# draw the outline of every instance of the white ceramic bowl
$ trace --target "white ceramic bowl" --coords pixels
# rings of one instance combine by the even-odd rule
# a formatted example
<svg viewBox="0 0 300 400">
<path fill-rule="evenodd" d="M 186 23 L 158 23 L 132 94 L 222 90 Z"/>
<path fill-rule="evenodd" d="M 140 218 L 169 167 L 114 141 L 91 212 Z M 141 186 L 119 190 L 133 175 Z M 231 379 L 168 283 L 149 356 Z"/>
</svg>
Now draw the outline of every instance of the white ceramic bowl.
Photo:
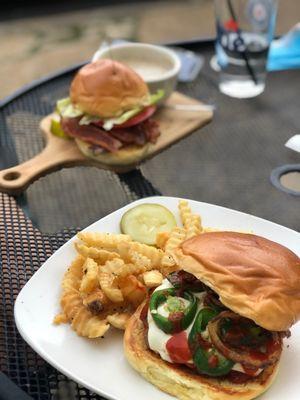
<svg viewBox="0 0 300 400">
<path fill-rule="evenodd" d="M 175 89 L 177 82 L 177 78 L 181 67 L 181 63 L 179 58 L 174 51 L 162 46 L 140 43 L 124 43 L 100 49 L 93 56 L 92 61 L 95 61 L 99 59 L 108 58 L 125 63 L 141 75 L 144 80 L 148 85 L 150 92 L 154 93 L 159 89 L 163 89 L 165 94 L 162 100 L 163 101 L 167 99 Z"/>
</svg>

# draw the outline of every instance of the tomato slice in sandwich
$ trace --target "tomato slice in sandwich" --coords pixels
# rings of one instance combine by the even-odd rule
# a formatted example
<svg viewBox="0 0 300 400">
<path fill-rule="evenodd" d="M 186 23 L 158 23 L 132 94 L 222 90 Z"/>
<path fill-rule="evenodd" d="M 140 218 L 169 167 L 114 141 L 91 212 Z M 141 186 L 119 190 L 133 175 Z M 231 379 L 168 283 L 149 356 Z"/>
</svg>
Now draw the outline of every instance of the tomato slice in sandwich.
<svg viewBox="0 0 300 400">
<path fill-rule="evenodd" d="M 155 112 L 157 107 L 154 105 L 146 107 L 140 112 L 140 113 L 134 116 L 122 124 L 115 124 L 112 128 L 118 129 L 131 127 L 136 125 L 151 117 L 154 113 Z M 101 127 L 103 126 L 103 121 L 99 120 L 101 121 L 94 122 L 94 125 Z"/>
<path fill-rule="evenodd" d="M 153 115 L 156 110 L 157 107 L 154 105 L 153 106 L 149 106 L 145 108 L 138 114 L 128 120 L 122 124 L 118 125 L 115 125 L 116 128 L 124 128 L 133 126 L 138 124 L 149 118 Z"/>
</svg>

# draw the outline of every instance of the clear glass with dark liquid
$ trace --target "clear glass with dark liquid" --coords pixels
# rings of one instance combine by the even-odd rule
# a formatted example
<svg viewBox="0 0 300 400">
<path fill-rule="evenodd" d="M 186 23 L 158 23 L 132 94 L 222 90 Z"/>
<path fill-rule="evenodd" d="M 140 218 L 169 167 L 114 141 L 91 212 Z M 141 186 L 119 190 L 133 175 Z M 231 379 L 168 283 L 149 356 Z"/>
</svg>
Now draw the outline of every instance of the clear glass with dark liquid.
<svg viewBox="0 0 300 400">
<path fill-rule="evenodd" d="M 254 97 L 262 93 L 265 87 L 267 59 L 269 47 L 273 34 L 275 22 L 276 8 L 277 1 L 269 0 L 215 0 L 216 15 L 217 21 L 217 31 L 216 50 L 217 60 L 220 67 L 219 88 L 221 92 L 230 96 L 238 98 L 245 98 Z"/>
</svg>

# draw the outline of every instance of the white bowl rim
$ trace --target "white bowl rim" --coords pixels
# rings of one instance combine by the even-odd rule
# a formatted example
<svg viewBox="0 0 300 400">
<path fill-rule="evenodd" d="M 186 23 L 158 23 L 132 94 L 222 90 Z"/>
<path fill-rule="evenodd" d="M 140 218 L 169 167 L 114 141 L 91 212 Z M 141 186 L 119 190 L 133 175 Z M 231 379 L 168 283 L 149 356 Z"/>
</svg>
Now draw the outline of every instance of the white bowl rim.
<svg viewBox="0 0 300 400">
<path fill-rule="evenodd" d="M 169 49 L 164 46 L 145 43 L 128 43 L 113 44 L 110 48 L 113 50 L 123 48 L 150 48 L 155 51 L 168 55 L 170 59 L 172 59 L 174 65 L 173 65 L 172 69 L 168 70 L 162 74 L 160 78 L 144 79 L 148 83 L 160 82 L 175 76 L 179 73 L 181 67 L 181 63 L 180 59 L 173 50 Z M 103 53 L 109 52 L 109 47 L 107 47 L 98 50 L 94 55 L 92 61 L 97 61 Z"/>
</svg>

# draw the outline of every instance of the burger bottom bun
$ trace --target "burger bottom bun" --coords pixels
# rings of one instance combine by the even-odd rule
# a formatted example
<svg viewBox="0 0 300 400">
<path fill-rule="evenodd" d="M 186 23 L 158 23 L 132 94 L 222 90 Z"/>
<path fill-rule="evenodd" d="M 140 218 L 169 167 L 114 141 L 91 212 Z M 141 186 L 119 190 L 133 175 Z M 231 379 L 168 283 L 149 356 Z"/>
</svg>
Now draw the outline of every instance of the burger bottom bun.
<svg viewBox="0 0 300 400">
<path fill-rule="evenodd" d="M 95 160 L 103 164 L 114 166 L 122 166 L 126 165 L 135 164 L 141 161 L 147 154 L 151 144 L 148 143 L 143 146 L 130 145 L 123 148 L 114 153 L 106 152 L 96 155 L 92 152 L 90 148 L 90 144 L 80 139 L 76 138 L 75 140 L 81 152 L 87 157 Z"/>
<path fill-rule="evenodd" d="M 233 383 L 227 380 L 207 377 L 193 374 L 183 367 L 173 364 L 168 363 L 160 358 L 157 354 L 148 349 L 145 339 L 145 329 L 143 324 L 139 317 L 144 304 L 142 304 L 131 318 L 127 326 L 124 337 L 124 348 L 126 357 L 132 367 L 136 370 L 147 380 L 160 389 L 182 400 L 249 400 L 258 396 L 268 389 L 272 383 L 276 375 L 278 368 L 278 363 L 267 368 L 256 378 L 247 383 L 241 384 Z"/>
</svg>

